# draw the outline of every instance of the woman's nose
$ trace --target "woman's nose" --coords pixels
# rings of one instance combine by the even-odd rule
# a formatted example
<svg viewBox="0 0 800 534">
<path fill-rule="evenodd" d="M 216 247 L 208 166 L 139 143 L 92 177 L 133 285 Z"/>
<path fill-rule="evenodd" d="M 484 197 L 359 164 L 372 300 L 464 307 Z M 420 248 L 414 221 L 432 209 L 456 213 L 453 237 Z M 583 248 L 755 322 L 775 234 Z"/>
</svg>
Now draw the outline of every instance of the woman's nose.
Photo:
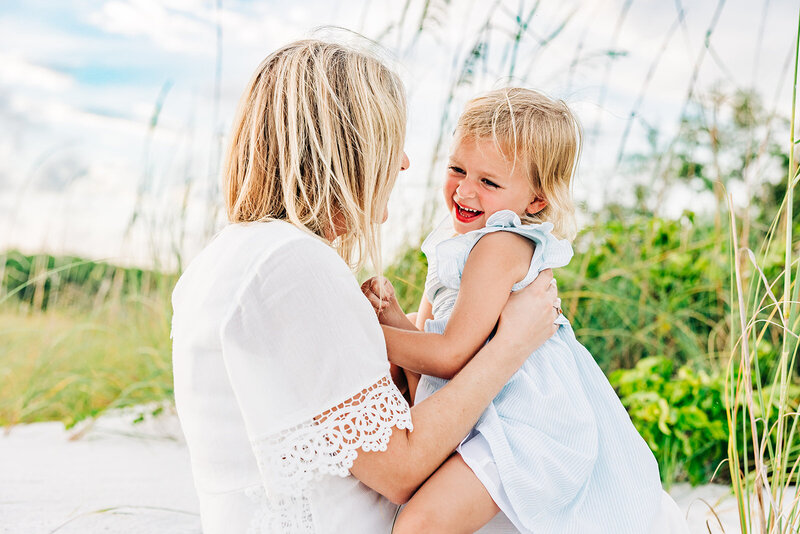
<svg viewBox="0 0 800 534">
<path fill-rule="evenodd" d="M 403 171 L 407 170 L 410 166 L 410 161 L 406 152 L 404 151 L 403 153 L 400 170 Z"/>
</svg>

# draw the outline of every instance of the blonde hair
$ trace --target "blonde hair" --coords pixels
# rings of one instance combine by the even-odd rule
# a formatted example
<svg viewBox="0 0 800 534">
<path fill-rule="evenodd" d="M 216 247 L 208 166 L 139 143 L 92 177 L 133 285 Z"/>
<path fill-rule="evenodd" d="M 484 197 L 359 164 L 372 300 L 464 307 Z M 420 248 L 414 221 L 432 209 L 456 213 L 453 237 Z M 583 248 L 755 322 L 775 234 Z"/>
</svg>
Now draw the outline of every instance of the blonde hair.
<svg viewBox="0 0 800 534">
<path fill-rule="evenodd" d="M 228 218 L 231 223 L 283 220 L 331 242 L 353 269 L 362 268 L 367 257 L 377 270 L 380 265 L 380 241 L 379 224 L 402 162 L 406 120 L 405 90 L 398 76 L 371 54 L 338 44 L 314 40 L 304 40 L 287 45 L 268 56 L 256 70 L 240 101 L 233 127 L 223 177 L 223 188 Z"/>
<path fill-rule="evenodd" d="M 553 233 L 562 238 L 573 239 L 575 235 L 575 211 L 571 187 L 579 156 L 581 143 L 581 130 L 577 119 L 563 101 L 555 101 L 536 91 L 522 88 L 504 88 L 487 93 L 468 102 L 464 112 L 458 120 L 456 134 L 466 138 L 493 139 L 499 150 L 516 164 L 524 165 L 532 192 L 536 195 L 547 200 L 547 205 L 538 213 L 521 217 L 524 223 L 551 222 L 554 226 Z"/>
</svg>

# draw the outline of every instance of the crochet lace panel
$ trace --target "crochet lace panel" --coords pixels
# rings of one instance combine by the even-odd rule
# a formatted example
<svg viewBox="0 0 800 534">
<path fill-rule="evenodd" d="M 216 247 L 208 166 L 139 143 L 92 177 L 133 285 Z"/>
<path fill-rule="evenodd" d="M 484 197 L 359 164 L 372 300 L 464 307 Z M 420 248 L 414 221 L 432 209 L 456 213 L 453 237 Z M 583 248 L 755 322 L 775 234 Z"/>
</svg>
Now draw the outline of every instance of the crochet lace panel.
<svg viewBox="0 0 800 534">
<path fill-rule="evenodd" d="M 354 396 L 305 422 L 252 443 L 267 491 L 252 491 L 251 497 L 260 501 L 260 510 L 254 519 L 248 534 L 287 533 L 313 533 L 313 520 L 308 495 L 309 483 L 325 475 L 347 477 L 360 448 L 366 451 L 386 451 L 393 428 L 413 430 L 409 406 L 391 380 L 390 375 L 386 375 Z"/>
</svg>

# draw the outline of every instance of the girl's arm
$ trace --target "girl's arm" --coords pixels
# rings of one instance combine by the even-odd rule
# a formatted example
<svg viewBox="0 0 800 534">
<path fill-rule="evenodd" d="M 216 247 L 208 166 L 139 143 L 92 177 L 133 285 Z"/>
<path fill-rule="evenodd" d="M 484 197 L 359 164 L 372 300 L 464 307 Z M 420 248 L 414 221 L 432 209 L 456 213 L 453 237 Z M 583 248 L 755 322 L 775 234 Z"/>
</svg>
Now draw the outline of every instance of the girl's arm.
<svg viewBox="0 0 800 534">
<path fill-rule="evenodd" d="M 432 313 L 432 305 L 428 299 L 425 293 L 423 292 L 418 311 L 415 319 L 415 323 L 416 329 L 420 331 L 424 331 L 424 326 L 426 321 L 433 318 Z"/>
<path fill-rule="evenodd" d="M 458 297 L 443 335 L 383 326 L 389 360 L 397 365 L 415 372 L 451 379 L 483 345 L 495 326 L 500 313 L 508 299 L 512 285 L 522 279 L 528 271 L 533 251 L 533 243 L 521 236 L 508 232 L 494 232 L 481 238 L 470 253 L 463 271 Z M 420 307 L 420 312 L 427 311 L 426 316 L 430 316 L 430 302 L 426 303 L 429 310 L 422 310 L 428 299 L 424 299 Z M 418 326 L 425 321 L 418 316 Z"/>
<path fill-rule="evenodd" d="M 401 330 L 412 331 L 424 330 L 425 320 L 432 318 L 432 305 L 423 292 L 418 311 L 410 315 L 405 314 L 396 298 L 392 284 L 385 277 L 375 276 L 365 281 L 361 286 L 362 293 L 366 296 L 375 311 L 381 325 Z M 420 373 L 392 363 L 394 382 L 412 405 L 420 377 Z"/>
<path fill-rule="evenodd" d="M 423 291 L 419 307 L 414 319 L 414 325 L 418 331 L 424 330 L 425 321 L 432 318 L 432 305 Z M 416 394 L 416 390 L 421 377 L 419 372 L 408 369 L 403 369 L 406 378 L 406 382 L 411 405 L 413 405 Z"/>
<path fill-rule="evenodd" d="M 406 325 L 402 326 L 396 326 L 396 328 L 412 331 L 424 329 L 425 321 L 432 318 L 432 305 L 423 292 L 418 311 L 410 317 L 406 317 L 408 320 Z M 413 400 L 415 399 L 417 386 L 420 379 L 420 373 L 391 364 L 396 367 L 402 370 L 405 380 L 404 382 L 408 396 L 409 404 L 413 405 Z M 410 318 L 413 318 L 413 323 Z"/>
<path fill-rule="evenodd" d="M 497 333 L 447 385 L 411 409 L 414 432 L 395 427 L 385 451 L 360 451 L 350 471 L 361 481 L 396 503 L 405 503 L 414 492 L 453 451 L 469 431 L 492 400 L 532 352 L 554 334 L 557 327 L 553 323 L 557 316 L 553 306 L 557 293 L 551 284 L 552 274 L 548 269 L 527 288 L 511 296 L 500 314 Z"/>
</svg>

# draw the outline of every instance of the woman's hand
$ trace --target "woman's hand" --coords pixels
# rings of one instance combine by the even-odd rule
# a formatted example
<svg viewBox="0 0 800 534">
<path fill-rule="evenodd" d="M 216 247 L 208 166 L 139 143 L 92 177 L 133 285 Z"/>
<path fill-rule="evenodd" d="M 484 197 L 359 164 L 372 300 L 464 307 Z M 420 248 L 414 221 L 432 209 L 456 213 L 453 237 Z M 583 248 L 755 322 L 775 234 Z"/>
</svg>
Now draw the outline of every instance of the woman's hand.
<svg viewBox="0 0 800 534">
<path fill-rule="evenodd" d="M 529 354 L 538 348 L 555 333 L 558 327 L 554 322 L 558 316 L 560 309 L 560 301 L 551 269 L 546 269 L 539 274 L 535 281 L 525 288 L 511 295 L 499 318 L 497 332 L 495 338 L 520 349 L 511 351 L 512 354 L 522 354 L 527 355 L 519 362 L 520 366 Z"/>
</svg>

